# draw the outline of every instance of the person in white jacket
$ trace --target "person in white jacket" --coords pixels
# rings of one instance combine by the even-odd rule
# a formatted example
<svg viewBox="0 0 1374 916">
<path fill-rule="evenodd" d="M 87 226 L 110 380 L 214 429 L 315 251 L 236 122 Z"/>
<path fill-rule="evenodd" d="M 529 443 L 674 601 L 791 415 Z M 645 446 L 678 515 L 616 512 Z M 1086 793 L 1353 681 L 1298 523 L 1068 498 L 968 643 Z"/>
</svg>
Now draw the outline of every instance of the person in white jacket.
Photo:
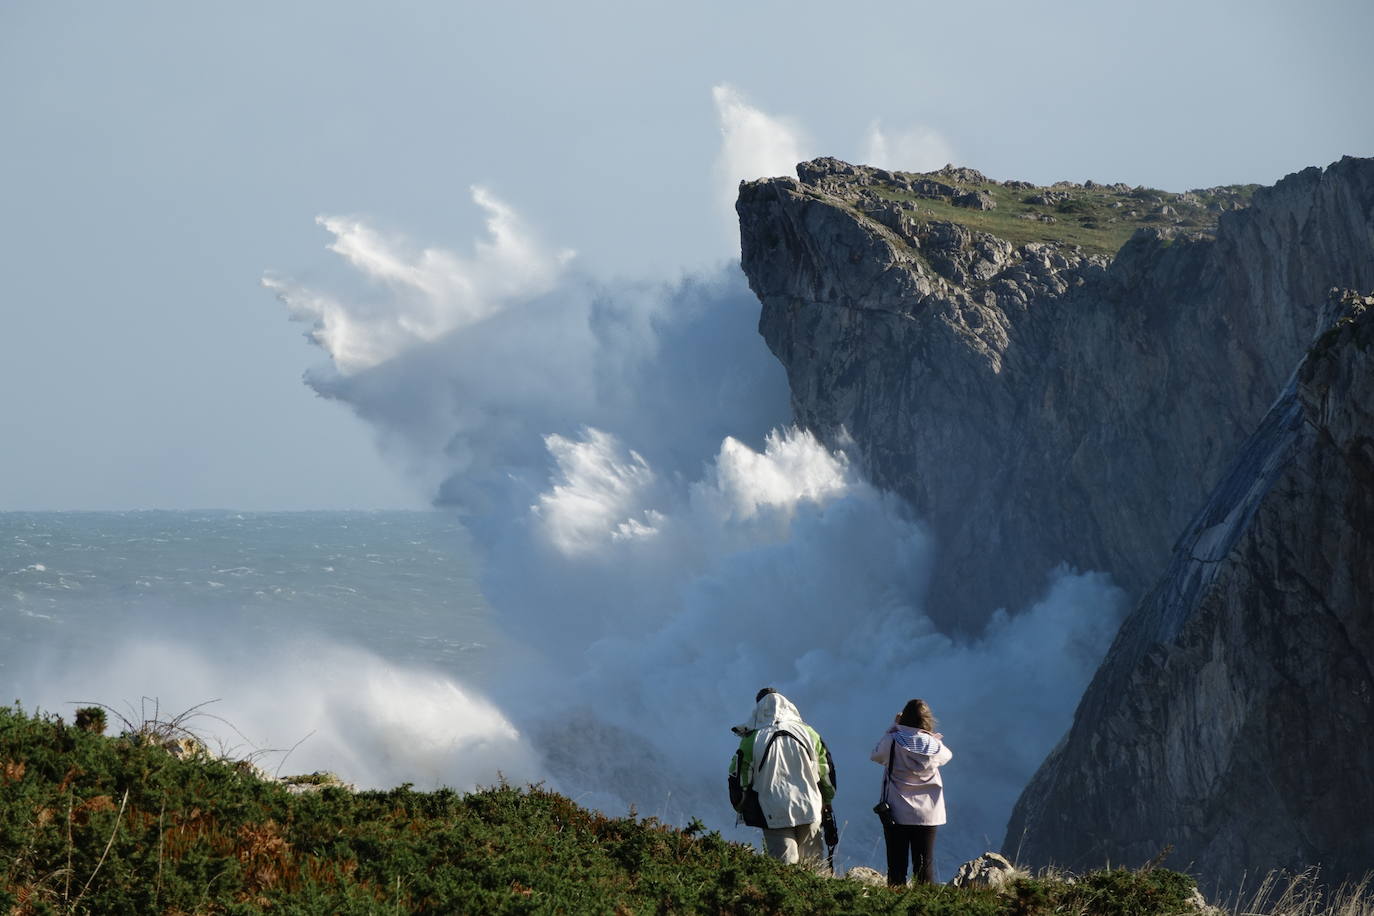
<svg viewBox="0 0 1374 916">
<path fill-rule="evenodd" d="M 884 823 L 889 887 L 906 885 L 908 858 L 911 863 L 914 878 L 919 882 L 935 883 L 934 852 L 936 828 L 947 821 L 940 767 L 952 760 L 952 752 L 943 742 L 943 736 L 935 731 L 936 722 L 928 705 L 922 699 L 911 699 L 882 736 L 871 754 L 871 760 L 884 766 L 882 799 L 891 813 Z"/>
<path fill-rule="evenodd" d="M 763 828 L 764 849 L 771 856 L 790 863 L 802 862 L 819 870 L 825 861 L 822 821 L 835 793 L 834 765 L 827 748 L 817 731 L 803 721 L 796 707 L 785 697 L 771 688 L 764 688 L 756 695 L 756 706 L 748 722 L 731 729 L 741 740 L 727 772 L 731 801 L 745 825 Z"/>
</svg>

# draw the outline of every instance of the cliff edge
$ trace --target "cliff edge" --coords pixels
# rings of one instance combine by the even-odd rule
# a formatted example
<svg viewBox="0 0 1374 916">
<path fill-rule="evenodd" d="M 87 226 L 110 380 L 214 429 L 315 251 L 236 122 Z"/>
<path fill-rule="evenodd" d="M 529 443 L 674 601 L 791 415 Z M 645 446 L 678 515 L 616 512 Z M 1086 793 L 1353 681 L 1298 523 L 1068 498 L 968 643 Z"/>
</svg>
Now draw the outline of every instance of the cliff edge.
<svg viewBox="0 0 1374 916">
<path fill-rule="evenodd" d="M 760 331 L 787 371 L 796 420 L 833 446 L 852 436 L 853 451 L 872 481 L 903 496 L 931 526 L 939 552 L 927 605 L 933 618 L 950 630 L 975 630 L 998 606 L 1019 610 L 1043 590 L 1046 575 L 1059 564 L 1108 571 L 1136 599 L 1164 570 L 1171 546 L 1278 393 L 1312 338 L 1325 292 L 1331 285 L 1374 289 L 1374 160 L 1349 158 L 1289 176 L 1271 188 L 1229 187 L 1174 194 L 1122 185 L 1000 183 L 967 168 L 924 174 L 892 172 L 823 159 L 798 165 L 798 177 L 742 183 L 738 200 L 744 272 L 762 304 Z"/>
</svg>

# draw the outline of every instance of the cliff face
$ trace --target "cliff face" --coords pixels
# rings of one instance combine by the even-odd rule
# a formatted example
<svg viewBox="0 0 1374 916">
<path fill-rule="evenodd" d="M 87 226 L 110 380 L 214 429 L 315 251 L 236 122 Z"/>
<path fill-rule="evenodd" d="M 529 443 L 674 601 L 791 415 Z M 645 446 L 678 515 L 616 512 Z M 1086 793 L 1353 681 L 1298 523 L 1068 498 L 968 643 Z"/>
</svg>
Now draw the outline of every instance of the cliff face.
<svg viewBox="0 0 1374 916">
<path fill-rule="evenodd" d="M 1148 861 L 1167 844 L 1175 846 L 1172 860 L 1233 890 L 1244 875 L 1319 864 L 1332 882 L 1363 875 L 1374 861 L 1374 299 L 1345 296 L 1341 320 L 1321 337 L 1180 540 L 1164 577 L 1125 624 L 1078 709 L 1073 727 L 1027 787 L 1011 818 L 1005 845 L 1028 862 L 1078 866 Z"/>
<path fill-rule="evenodd" d="M 940 553 L 929 600 L 932 617 L 953 628 L 975 628 L 996 607 L 1021 608 L 1043 588 L 1046 574 L 1060 563 L 1108 571 L 1133 595 L 1141 595 L 1164 567 L 1171 546 L 1278 392 L 1313 335 L 1317 305 L 1332 284 L 1374 289 L 1374 161 L 1347 158 L 1325 170 L 1309 169 L 1262 190 L 1222 189 L 1179 195 L 1091 183 L 1040 189 L 1018 182 L 996 183 L 963 168 L 920 177 L 820 160 L 798 166 L 801 181 L 783 178 L 743 184 L 739 199 L 743 267 L 763 306 L 759 330 L 788 373 L 796 419 L 833 445 L 847 432 L 867 473 L 877 484 L 902 494 L 931 526 Z M 1131 225 L 1144 226 L 1116 250 Z"/>
<path fill-rule="evenodd" d="M 1322 304 L 1330 286 L 1374 289 L 1374 160 L 1346 158 L 1324 170 L 1308 169 L 1263 190 L 1223 189 L 1172 196 L 1117 186 L 1065 185 L 1047 189 L 990 181 L 965 169 L 915 177 L 821 160 L 799 166 L 800 180 L 774 179 L 742 185 L 739 203 L 745 271 L 763 306 L 760 329 L 788 372 L 797 420 L 837 445 L 845 436 L 876 483 L 902 493 L 930 523 L 940 550 L 930 609 L 949 626 L 973 628 L 996 606 L 1022 607 L 1057 562 L 1108 571 L 1143 599 L 1126 622 L 1077 711 L 1073 727 L 1027 787 L 1009 824 L 1005 848 L 1026 862 L 1080 868 L 1147 861 L 1172 844 L 1172 865 L 1189 868 L 1223 891 L 1273 868 L 1321 865 L 1328 880 L 1361 875 L 1374 861 L 1374 374 L 1374 297 Z M 1130 222 L 1152 224 L 1125 238 Z"/>
</svg>

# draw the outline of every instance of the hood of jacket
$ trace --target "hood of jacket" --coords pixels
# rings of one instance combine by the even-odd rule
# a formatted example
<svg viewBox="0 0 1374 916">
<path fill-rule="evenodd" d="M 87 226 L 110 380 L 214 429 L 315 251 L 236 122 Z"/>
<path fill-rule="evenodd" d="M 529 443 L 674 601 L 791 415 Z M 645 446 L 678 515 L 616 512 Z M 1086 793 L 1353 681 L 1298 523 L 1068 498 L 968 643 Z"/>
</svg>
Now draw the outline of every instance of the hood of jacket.
<svg viewBox="0 0 1374 916">
<path fill-rule="evenodd" d="M 819 823 L 824 802 L 820 786 L 819 751 L 814 733 L 804 722 L 795 706 L 781 694 L 767 694 L 758 702 L 748 723 L 743 726 L 753 737 L 754 746 L 751 764 L 751 786 L 758 795 L 759 808 L 768 827 L 777 828 Z"/>
<path fill-rule="evenodd" d="M 757 703 L 748 721 L 732 727 L 734 733 L 741 736 L 753 732 L 770 725 L 802 724 L 803 721 L 795 705 L 782 694 L 774 692 L 766 695 Z"/>
<path fill-rule="evenodd" d="M 931 733 L 920 729 L 898 725 L 894 735 L 894 742 L 904 750 L 918 757 L 933 758 L 937 756 L 943 748 L 941 740 Z"/>
</svg>

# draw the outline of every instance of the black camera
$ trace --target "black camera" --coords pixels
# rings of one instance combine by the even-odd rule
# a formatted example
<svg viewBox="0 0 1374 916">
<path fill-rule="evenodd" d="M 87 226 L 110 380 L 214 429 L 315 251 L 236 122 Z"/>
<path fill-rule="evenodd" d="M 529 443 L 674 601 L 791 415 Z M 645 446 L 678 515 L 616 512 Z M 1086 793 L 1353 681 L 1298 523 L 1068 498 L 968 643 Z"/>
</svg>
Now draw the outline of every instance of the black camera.
<svg viewBox="0 0 1374 916">
<path fill-rule="evenodd" d="M 891 806 L 884 800 L 876 804 L 873 809 L 884 827 L 892 827 L 894 823 Z"/>
</svg>

